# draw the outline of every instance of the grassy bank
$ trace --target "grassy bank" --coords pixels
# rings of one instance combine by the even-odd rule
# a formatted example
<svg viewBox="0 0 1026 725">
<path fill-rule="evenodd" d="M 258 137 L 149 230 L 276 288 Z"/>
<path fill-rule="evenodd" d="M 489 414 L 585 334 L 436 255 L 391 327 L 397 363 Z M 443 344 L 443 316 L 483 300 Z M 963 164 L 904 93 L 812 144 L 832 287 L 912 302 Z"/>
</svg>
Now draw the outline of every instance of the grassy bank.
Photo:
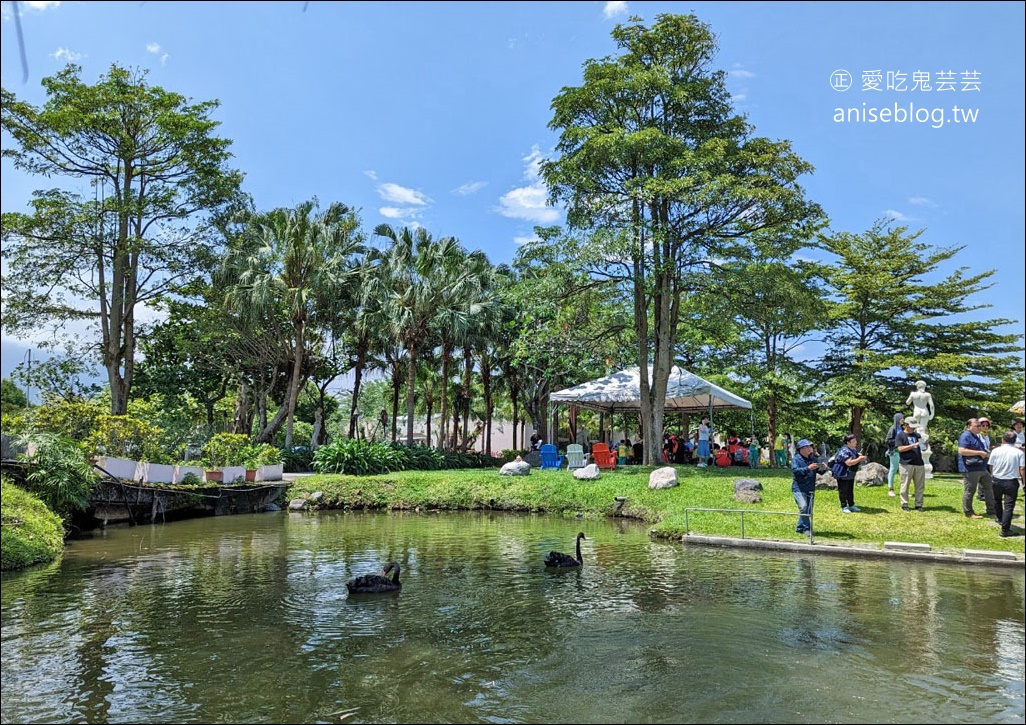
<svg viewBox="0 0 1026 725">
<path fill-rule="evenodd" d="M 790 471 L 677 467 L 681 486 L 664 490 L 648 490 L 650 468 L 637 466 L 605 474 L 594 482 L 577 481 L 567 471 L 532 471 L 528 477 L 504 477 L 494 470 L 412 471 L 372 476 L 311 476 L 298 479 L 286 495 L 293 498 L 316 491 L 323 492 L 322 505 L 331 508 L 439 509 L 444 510 L 488 509 L 543 512 L 566 516 L 603 517 L 613 515 L 632 517 L 650 523 L 657 536 L 679 537 L 687 530 L 699 534 L 741 537 L 741 514 L 686 511 L 698 508 L 744 510 L 744 537 L 788 541 L 806 540 L 794 532 L 797 510 L 790 488 Z M 817 544 L 853 545 L 880 548 L 885 541 L 927 543 L 936 551 L 959 552 L 966 548 L 1024 553 L 1024 537 L 1000 538 L 998 525 L 990 520 L 968 520 L 961 514 L 961 477 L 941 473 L 926 483 L 925 512 L 902 512 L 898 497 L 889 497 L 884 487 L 856 488 L 855 499 L 861 513 L 842 514 L 835 490 L 818 490 L 813 517 Z M 752 476 L 763 484 L 761 503 L 738 503 L 733 497 L 733 481 Z M 1021 532 L 1023 506 L 1021 493 L 1012 527 Z M 983 502 L 977 502 L 977 513 L 984 514 Z"/>
<path fill-rule="evenodd" d="M 64 551 L 64 529 L 60 518 L 48 509 L 42 501 L 4 478 L 0 484 L 0 508 L 2 512 L 2 529 L 0 533 L 0 569 L 5 570 L 20 569 L 34 564 L 52 561 Z"/>
</svg>

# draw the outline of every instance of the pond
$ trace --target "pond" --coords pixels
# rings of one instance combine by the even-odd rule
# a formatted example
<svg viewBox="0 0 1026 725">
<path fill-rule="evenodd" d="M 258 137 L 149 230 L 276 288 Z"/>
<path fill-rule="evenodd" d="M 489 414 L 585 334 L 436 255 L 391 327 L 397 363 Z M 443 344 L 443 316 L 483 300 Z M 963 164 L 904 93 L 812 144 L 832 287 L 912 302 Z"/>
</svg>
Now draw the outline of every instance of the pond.
<svg viewBox="0 0 1026 725">
<path fill-rule="evenodd" d="M 618 723 L 1024 722 L 1024 574 L 1022 570 L 693 547 L 650 539 L 644 526 L 621 520 L 583 521 L 528 515 L 473 513 L 325 513 L 313 514 L 266 513 L 190 520 L 163 525 L 113 528 L 71 543 L 60 564 L 2 576 L 2 722 L 321 723 Z M 394 559 L 402 566 L 402 593 L 349 599 L 344 582 Z M 577 531 L 585 531 L 582 569 L 547 571 L 541 561 L 550 548 L 571 553 Z"/>
</svg>

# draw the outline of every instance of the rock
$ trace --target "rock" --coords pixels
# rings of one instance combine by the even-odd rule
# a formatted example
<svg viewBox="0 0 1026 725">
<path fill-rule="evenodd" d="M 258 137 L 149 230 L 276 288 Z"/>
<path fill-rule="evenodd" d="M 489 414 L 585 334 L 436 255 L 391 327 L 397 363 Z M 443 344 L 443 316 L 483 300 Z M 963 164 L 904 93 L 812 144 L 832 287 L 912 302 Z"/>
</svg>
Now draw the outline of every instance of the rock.
<svg viewBox="0 0 1026 725">
<path fill-rule="evenodd" d="M 293 499 L 289 502 L 288 509 L 290 511 L 304 511 L 307 505 L 307 500 L 304 498 L 297 498 Z"/>
<path fill-rule="evenodd" d="M 837 481 L 829 471 L 822 474 L 819 474 L 816 479 L 816 489 L 836 490 L 837 486 Z"/>
<path fill-rule="evenodd" d="M 763 490 L 763 486 L 759 480 L 748 478 L 743 478 L 735 481 L 734 484 L 734 488 L 735 496 L 743 491 L 753 491 L 757 492 Z"/>
<path fill-rule="evenodd" d="M 600 470 L 596 464 L 587 464 L 589 465 L 573 470 L 573 476 L 575 479 L 586 480 L 596 480 L 600 478 Z"/>
<path fill-rule="evenodd" d="M 649 485 L 649 489 L 663 489 L 678 486 L 677 470 L 673 467 L 667 466 L 655 470 L 650 474 Z"/>
<path fill-rule="evenodd" d="M 871 462 L 860 467 L 856 474 L 855 479 L 856 485 L 865 486 L 869 487 L 886 485 L 889 469 L 881 464 L 875 462 Z"/>
<path fill-rule="evenodd" d="M 748 503 L 760 503 L 762 498 L 758 490 L 749 488 L 750 489 L 735 489 L 735 495 L 734 497 L 736 501 Z"/>
<path fill-rule="evenodd" d="M 515 460 L 505 464 L 500 468 L 499 475 L 512 476 L 525 476 L 529 475 L 531 468 L 530 464 L 522 460 Z"/>
</svg>

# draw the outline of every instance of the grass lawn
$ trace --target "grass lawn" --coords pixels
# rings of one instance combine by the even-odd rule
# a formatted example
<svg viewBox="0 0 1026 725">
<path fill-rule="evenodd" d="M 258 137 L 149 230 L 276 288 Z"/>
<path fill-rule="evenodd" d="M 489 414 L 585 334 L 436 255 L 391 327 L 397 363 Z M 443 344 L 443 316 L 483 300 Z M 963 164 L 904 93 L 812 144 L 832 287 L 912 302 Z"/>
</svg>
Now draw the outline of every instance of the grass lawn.
<svg viewBox="0 0 1026 725">
<path fill-rule="evenodd" d="M 488 509 L 550 512 L 555 515 L 592 517 L 625 516 L 649 522 L 656 535 L 674 539 L 689 531 L 696 534 L 741 537 L 741 514 L 686 511 L 698 508 L 744 510 L 744 538 L 808 541 L 794 532 L 798 509 L 791 494 L 791 472 L 777 469 L 699 469 L 693 466 L 677 466 L 680 485 L 671 489 L 648 490 L 650 467 L 634 466 L 603 474 L 598 481 L 577 481 L 566 471 L 534 470 L 526 477 L 500 476 L 497 470 L 408 471 L 372 476 L 319 475 L 299 478 L 286 494 L 290 499 L 316 491 L 322 492 L 324 507 L 353 509 L 368 508 L 461 510 Z M 938 474 L 926 482 L 924 512 L 902 512 L 898 497 L 889 497 L 885 487 L 855 487 L 855 501 L 862 512 L 842 514 L 835 490 L 817 490 L 814 512 L 815 544 L 881 547 L 885 541 L 928 543 L 934 551 L 957 553 L 966 548 L 1024 553 L 1024 537 L 1000 538 L 998 524 L 986 519 L 969 520 L 961 514 L 962 479 L 955 474 Z M 733 497 L 733 481 L 752 476 L 763 484 L 761 503 L 738 503 Z M 1023 532 L 1021 491 L 1012 528 Z M 976 513 L 985 514 L 982 502 L 977 502 Z"/>
</svg>

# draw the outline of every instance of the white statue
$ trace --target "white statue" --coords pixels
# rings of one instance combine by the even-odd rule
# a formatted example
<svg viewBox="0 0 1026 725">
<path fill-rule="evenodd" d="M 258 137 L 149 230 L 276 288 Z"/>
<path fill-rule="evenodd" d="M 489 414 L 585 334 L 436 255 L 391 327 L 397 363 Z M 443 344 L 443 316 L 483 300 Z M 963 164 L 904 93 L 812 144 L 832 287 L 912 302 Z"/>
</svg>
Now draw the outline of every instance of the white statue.
<svg viewBox="0 0 1026 725">
<path fill-rule="evenodd" d="M 925 435 L 929 421 L 935 417 L 935 410 L 932 395 L 926 391 L 927 384 L 921 380 L 915 383 L 916 390 L 910 393 L 905 405 L 913 405 L 913 416 L 917 422 L 919 431 Z"/>
<path fill-rule="evenodd" d="M 932 455 L 932 450 L 929 446 L 929 435 L 927 431 L 929 421 L 935 417 L 935 408 L 932 396 L 926 389 L 926 382 L 921 380 L 915 383 L 916 390 L 911 392 L 905 404 L 914 406 L 912 416 L 905 417 L 907 421 L 911 417 L 914 421 L 914 427 L 921 437 L 921 445 L 925 471 L 925 477 L 929 479 L 933 477 L 932 472 L 933 468 L 930 459 Z"/>
</svg>

